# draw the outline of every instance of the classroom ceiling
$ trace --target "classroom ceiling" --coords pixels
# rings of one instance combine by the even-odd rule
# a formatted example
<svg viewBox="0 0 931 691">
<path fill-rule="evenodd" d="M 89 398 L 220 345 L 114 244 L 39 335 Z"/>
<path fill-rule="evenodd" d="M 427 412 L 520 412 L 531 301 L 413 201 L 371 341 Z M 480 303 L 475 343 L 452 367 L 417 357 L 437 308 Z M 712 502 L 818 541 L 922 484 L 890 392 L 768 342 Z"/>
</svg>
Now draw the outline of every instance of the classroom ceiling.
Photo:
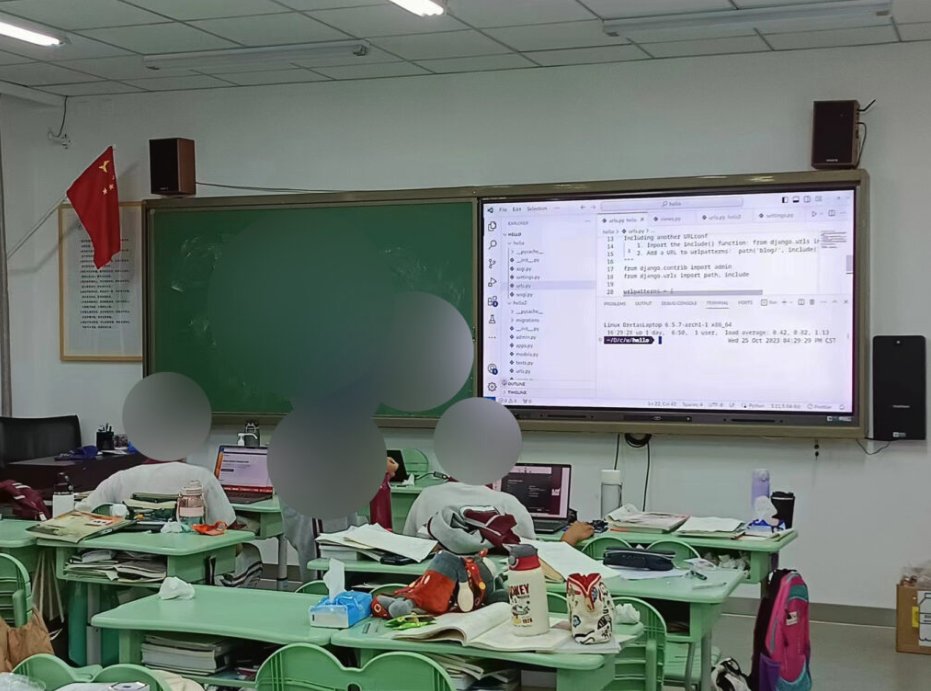
<svg viewBox="0 0 931 691">
<path fill-rule="evenodd" d="M 688 12 L 789 6 L 809 0 L 447 0 L 448 14 L 438 17 L 418 17 L 385 0 L 0 0 L 0 20 L 19 18 L 66 34 L 68 44 L 47 49 L 0 36 L 0 80 L 60 95 L 72 96 L 376 78 L 440 73 L 471 72 L 682 57 L 836 47 L 931 40 L 931 0 L 894 0 L 893 16 L 851 23 L 790 24 L 761 31 L 752 27 L 707 27 L 643 32 L 633 41 L 606 35 L 601 27 L 605 19 Z M 153 72 L 142 63 L 144 55 L 337 41 L 365 38 L 372 47 L 365 57 L 310 59 L 274 69 L 225 66 L 194 70 L 174 67 Z M 856 0 L 831 0 L 839 5 Z"/>
</svg>

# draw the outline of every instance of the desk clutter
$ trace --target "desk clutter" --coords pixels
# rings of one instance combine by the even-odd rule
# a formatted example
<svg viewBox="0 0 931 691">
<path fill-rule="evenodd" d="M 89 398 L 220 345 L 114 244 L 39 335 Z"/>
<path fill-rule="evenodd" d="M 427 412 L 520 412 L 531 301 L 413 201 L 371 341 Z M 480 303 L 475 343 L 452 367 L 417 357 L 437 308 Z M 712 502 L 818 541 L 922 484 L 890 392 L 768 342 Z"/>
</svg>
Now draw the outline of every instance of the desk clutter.
<svg viewBox="0 0 931 691">
<path fill-rule="evenodd" d="M 167 574 L 167 564 L 164 558 L 140 552 L 100 550 L 89 550 L 74 554 L 65 565 L 65 572 L 74 575 L 79 574 L 86 577 L 103 578 L 115 583 L 128 584 L 158 583 L 164 580 Z"/>
</svg>

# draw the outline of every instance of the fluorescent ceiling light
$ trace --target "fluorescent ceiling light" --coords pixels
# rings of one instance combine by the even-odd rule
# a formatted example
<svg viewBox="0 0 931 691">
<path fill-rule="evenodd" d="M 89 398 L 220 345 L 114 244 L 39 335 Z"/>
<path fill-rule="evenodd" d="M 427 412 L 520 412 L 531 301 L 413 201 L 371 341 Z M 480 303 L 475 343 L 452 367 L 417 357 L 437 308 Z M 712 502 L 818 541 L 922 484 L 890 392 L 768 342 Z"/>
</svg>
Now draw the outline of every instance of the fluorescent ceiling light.
<svg viewBox="0 0 931 691">
<path fill-rule="evenodd" d="M 743 26 L 763 29 L 768 25 L 788 22 L 830 20 L 840 22 L 865 18 L 890 17 L 892 9 L 892 0 L 848 0 L 844 2 L 821 2 L 774 8 L 756 8 L 737 10 L 725 10 L 650 16 L 625 19 L 606 19 L 603 27 L 605 34 L 626 38 L 639 32 L 670 29 L 687 29 Z"/>
<path fill-rule="evenodd" d="M 442 4 L 436 0 L 389 0 L 393 3 L 419 16 L 434 16 L 444 14 L 445 10 Z"/>
<path fill-rule="evenodd" d="M 362 57 L 369 53 L 369 44 L 363 41 L 349 41 L 347 42 L 308 44 L 255 48 L 248 48 L 182 53 L 174 53 L 144 56 L 142 61 L 146 67 L 153 70 L 167 68 L 208 69 L 228 67 L 270 67 L 312 62 L 316 59 Z"/>
<path fill-rule="evenodd" d="M 65 41 L 61 38 L 49 34 L 31 30 L 8 22 L 0 20 L 0 35 L 31 43 L 37 45 L 47 47 L 61 45 Z"/>
</svg>

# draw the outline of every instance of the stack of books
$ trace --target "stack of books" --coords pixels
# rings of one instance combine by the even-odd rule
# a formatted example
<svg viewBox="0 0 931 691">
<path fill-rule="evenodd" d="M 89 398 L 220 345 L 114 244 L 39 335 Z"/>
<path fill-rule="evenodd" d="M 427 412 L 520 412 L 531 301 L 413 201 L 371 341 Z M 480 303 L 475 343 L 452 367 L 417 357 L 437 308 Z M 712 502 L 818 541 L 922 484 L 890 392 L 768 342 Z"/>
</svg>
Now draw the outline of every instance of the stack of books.
<svg viewBox="0 0 931 691">
<path fill-rule="evenodd" d="M 689 519 L 689 515 L 651 512 L 628 512 L 621 508 L 611 513 L 606 517 L 609 531 L 662 534 L 672 532 L 678 528 Z"/>
<path fill-rule="evenodd" d="M 128 584 L 161 582 L 168 575 L 165 558 L 130 552 L 115 552 L 108 550 L 89 550 L 72 556 L 65 566 L 65 572 L 90 577 L 105 578 L 115 583 Z"/>
<path fill-rule="evenodd" d="M 732 539 L 738 537 L 745 532 L 745 524 L 740 519 L 712 517 L 692 517 L 676 530 L 675 535 L 685 537 L 713 538 Z"/>
<path fill-rule="evenodd" d="M 182 675 L 211 676 L 228 668 L 233 658 L 233 654 L 238 641 L 223 637 L 193 636 L 165 636 L 150 634 L 145 636 L 142 646 L 142 665 L 151 668 L 174 672 Z"/>
</svg>

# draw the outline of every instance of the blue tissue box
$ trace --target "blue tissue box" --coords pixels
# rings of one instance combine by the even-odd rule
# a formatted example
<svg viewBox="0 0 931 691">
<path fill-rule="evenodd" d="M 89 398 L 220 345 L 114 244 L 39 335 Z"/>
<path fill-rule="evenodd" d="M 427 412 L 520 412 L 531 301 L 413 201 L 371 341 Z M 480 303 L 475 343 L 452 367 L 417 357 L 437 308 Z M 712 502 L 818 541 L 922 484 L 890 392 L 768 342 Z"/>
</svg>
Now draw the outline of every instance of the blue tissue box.
<svg viewBox="0 0 931 691">
<path fill-rule="evenodd" d="M 371 594 L 353 591 L 346 591 L 333 598 L 327 598 L 309 608 L 309 616 L 311 625 L 319 627 L 344 629 L 352 626 L 370 615 L 372 599 Z"/>
</svg>

